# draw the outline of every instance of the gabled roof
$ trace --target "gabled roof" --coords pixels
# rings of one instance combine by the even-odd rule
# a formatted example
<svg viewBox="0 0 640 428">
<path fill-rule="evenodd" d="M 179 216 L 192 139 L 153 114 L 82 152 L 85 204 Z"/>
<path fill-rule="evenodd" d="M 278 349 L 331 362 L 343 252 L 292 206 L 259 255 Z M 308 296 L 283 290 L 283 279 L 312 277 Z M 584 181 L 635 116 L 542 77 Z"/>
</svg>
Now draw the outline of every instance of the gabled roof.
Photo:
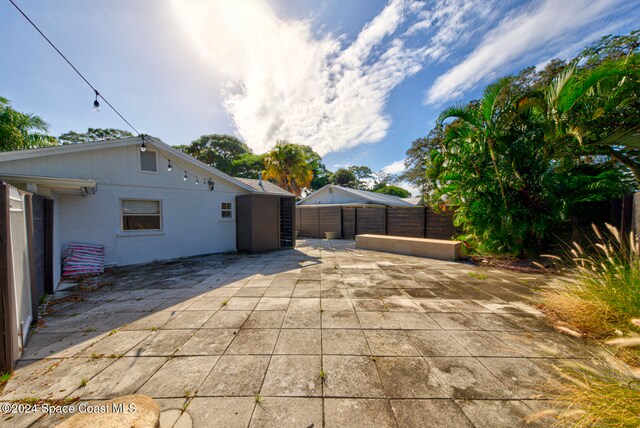
<svg viewBox="0 0 640 428">
<path fill-rule="evenodd" d="M 335 189 L 349 194 L 363 203 L 374 204 L 380 204 L 390 206 L 415 206 L 399 197 L 368 191 L 355 189 L 329 184 L 314 192 L 304 198 L 298 202 L 298 205 L 305 205 L 305 202 L 314 196 L 321 192 L 328 192 Z M 315 205 L 311 202 L 308 202 L 306 205 Z"/>
<path fill-rule="evenodd" d="M 236 179 L 242 182 L 251 186 L 255 191 L 286 196 L 295 196 L 295 195 L 266 180 L 249 179 L 245 178 L 236 177 Z"/>
<path fill-rule="evenodd" d="M 0 152 L 0 163 L 11 161 L 72 153 L 94 150 L 128 146 L 141 144 L 142 140 L 140 137 L 129 137 L 129 138 L 65 145 L 6 152 Z M 256 189 L 250 185 L 218 170 L 178 150 L 156 138 L 150 137 L 145 137 L 145 143 L 149 146 L 171 155 L 197 167 L 205 170 L 213 175 L 223 179 L 241 188 L 251 192 L 260 192 L 260 190 Z"/>
</svg>

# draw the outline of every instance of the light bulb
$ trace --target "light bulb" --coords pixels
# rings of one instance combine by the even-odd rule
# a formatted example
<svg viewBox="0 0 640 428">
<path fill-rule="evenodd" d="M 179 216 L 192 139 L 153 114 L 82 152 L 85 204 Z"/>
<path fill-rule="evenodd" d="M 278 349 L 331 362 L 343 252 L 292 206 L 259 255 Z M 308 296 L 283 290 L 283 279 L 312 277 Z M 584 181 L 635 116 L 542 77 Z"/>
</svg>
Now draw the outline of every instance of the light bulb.
<svg viewBox="0 0 640 428">
<path fill-rule="evenodd" d="M 170 172 L 172 171 L 172 165 L 170 159 L 168 162 L 167 171 Z"/>
<path fill-rule="evenodd" d="M 186 182 L 188 178 L 186 171 L 185 172 L 183 177 L 183 181 L 184 181 Z"/>
<path fill-rule="evenodd" d="M 199 180 L 197 177 L 195 183 L 196 186 L 199 185 Z"/>
<path fill-rule="evenodd" d="M 99 112 L 100 110 L 100 104 L 98 100 L 98 98 L 99 94 L 97 90 L 94 90 L 95 94 L 95 99 L 93 104 L 93 108 L 95 112 Z"/>
<path fill-rule="evenodd" d="M 146 145 L 144 141 L 144 138 L 143 141 L 140 147 L 141 152 L 145 152 L 147 149 Z"/>
</svg>

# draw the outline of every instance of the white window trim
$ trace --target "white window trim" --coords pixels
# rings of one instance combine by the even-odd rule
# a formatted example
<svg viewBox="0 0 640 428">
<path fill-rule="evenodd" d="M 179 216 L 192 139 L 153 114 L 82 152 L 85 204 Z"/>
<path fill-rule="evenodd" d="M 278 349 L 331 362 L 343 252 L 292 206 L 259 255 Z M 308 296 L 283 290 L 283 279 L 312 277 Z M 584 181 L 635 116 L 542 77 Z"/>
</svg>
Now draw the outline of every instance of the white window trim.
<svg viewBox="0 0 640 428">
<path fill-rule="evenodd" d="M 235 221 L 235 205 L 233 202 L 229 201 L 222 201 L 220 202 L 219 211 L 219 221 L 222 222 L 230 222 Z M 231 217 L 222 217 L 222 210 L 223 212 L 222 205 L 223 203 L 227 203 L 231 204 Z M 224 210 L 227 211 L 229 210 Z"/>
<path fill-rule="evenodd" d="M 163 222 L 164 218 L 163 213 L 163 201 L 159 199 L 133 198 L 119 198 L 119 205 L 120 229 L 116 236 L 132 236 L 158 234 L 164 234 Z M 124 223 L 123 202 L 126 201 L 144 201 L 159 202 L 160 229 L 151 229 L 129 230 L 124 230 Z"/>
<path fill-rule="evenodd" d="M 141 159 L 142 153 L 139 149 L 137 145 L 136 147 L 137 153 L 137 164 L 138 172 L 145 174 L 149 174 L 158 175 L 160 174 L 160 168 L 158 154 L 157 150 L 151 150 L 147 147 L 147 152 L 154 153 L 156 158 L 156 171 L 152 171 L 142 170 L 141 165 Z"/>
</svg>

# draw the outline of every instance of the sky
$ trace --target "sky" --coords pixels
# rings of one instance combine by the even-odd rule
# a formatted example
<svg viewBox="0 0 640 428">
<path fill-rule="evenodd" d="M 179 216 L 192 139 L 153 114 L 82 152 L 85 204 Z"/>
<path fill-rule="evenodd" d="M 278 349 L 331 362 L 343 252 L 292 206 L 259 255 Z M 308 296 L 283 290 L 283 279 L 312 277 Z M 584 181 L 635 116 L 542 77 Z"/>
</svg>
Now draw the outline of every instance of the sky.
<svg viewBox="0 0 640 428">
<path fill-rule="evenodd" d="M 187 144 L 204 134 L 225 133 L 238 136 L 258 154 L 270 149 L 279 138 L 314 147 L 331 170 L 350 165 L 368 165 L 373 171 L 402 172 L 405 153 L 414 139 L 427 135 L 442 108 L 478 98 L 486 84 L 531 65 L 541 67 L 552 58 L 570 58 L 603 35 L 628 33 L 640 23 L 640 0 L 209 0 L 14 0 L 40 28 L 136 129 L 173 145 Z M 7 0 L 0 1 L 0 39 L 4 41 L 0 61 L 0 95 L 9 99 L 17 110 L 38 114 L 49 123 L 51 135 L 108 127 L 126 129 L 126 124 L 105 106 L 97 114 L 92 108 L 94 94 L 13 7 Z"/>
</svg>

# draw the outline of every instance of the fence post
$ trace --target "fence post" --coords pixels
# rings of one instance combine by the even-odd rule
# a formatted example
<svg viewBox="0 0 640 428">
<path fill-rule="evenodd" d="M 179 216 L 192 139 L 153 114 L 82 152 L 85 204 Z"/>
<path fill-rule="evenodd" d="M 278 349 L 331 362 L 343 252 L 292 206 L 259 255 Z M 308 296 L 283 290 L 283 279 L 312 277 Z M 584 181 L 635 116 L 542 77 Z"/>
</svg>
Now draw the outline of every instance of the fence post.
<svg viewBox="0 0 640 428">
<path fill-rule="evenodd" d="M 427 222 L 428 218 L 427 207 L 422 207 L 423 221 L 423 238 L 427 238 Z"/>
<path fill-rule="evenodd" d="M 36 276 L 35 256 L 34 239 L 34 229 L 33 206 L 33 195 L 28 192 L 25 196 L 24 203 L 26 226 L 27 242 L 26 242 L 29 261 L 29 271 L 31 288 L 32 314 L 32 322 L 35 326 L 38 320 L 38 294 Z"/>
<path fill-rule="evenodd" d="M 0 301 L 2 312 L 0 315 L 0 322 L 2 329 L 2 335 L 0 338 L 0 371 L 11 372 L 13 369 L 13 345 L 15 321 L 14 318 L 14 312 L 12 283 L 10 239 L 10 213 L 9 186 L 0 182 Z"/>
</svg>

